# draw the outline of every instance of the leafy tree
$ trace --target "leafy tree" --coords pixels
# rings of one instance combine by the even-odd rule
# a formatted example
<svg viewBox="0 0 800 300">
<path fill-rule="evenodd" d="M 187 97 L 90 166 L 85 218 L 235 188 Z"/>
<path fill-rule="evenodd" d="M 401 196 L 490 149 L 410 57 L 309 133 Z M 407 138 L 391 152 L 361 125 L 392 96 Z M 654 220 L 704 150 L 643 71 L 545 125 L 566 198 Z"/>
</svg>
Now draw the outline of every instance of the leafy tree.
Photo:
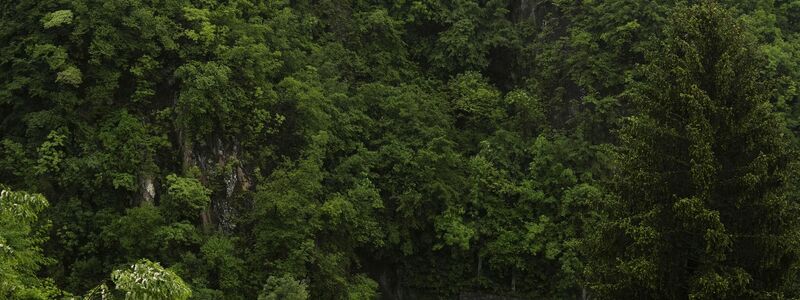
<svg viewBox="0 0 800 300">
<path fill-rule="evenodd" d="M 1 186 L 3 190 L 0 190 L 0 297 L 11 299 L 47 299 L 57 296 L 60 292 L 49 279 L 39 278 L 36 273 L 42 266 L 53 262 L 42 254 L 41 244 L 46 238 L 42 234 L 42 224 L 37 222 L 40 214 L 48 205 L 47 201 L 42 195 L 8 190 Z"/>
<path fill-rule="evenodd" d="M 466 214 L 467 223 L 475 227 L 475 241 L 470 243 L 470 248 L 474 248 L 470 257 L 475 275 L 467 277 L 476 285 L 494 290 L 498 293 L 510 293 L 526 297 L 554 299 L 576 297 L 587 289 L 583 273 L 586 256 L 579 243 L 594 222 L 590 208 L 591 201 L 605 196 L 590 172 L 583 170 L 591 159 L 601 159 L 575 146 L 576 140 L 560 136 L 541 135 L 527 146 L 519 137 L 509 132 L 499 132 L 482 143 L 480 153 L 470 161 L 472 169 Z"/>
<path fill-rule="evenodd" d="M 190 220 L 199 216 L 201 212 L 209 206 L 211 190 L 203 186 L 198 180 L 190 178 L 184 178 L 171 174 L 166 177 L 168 187 L 160 205 L 166 214 L 173 216 L 178 220 Z"/>
<path fill-rule="evenodd" d="M 761 70 L 764 60 L 759 56 L 752 37 L 730 11 L 712 1 L 676 10 L 665 32 L 666 38 L 648 56 L 649 63 L 638 71 L 640 81 L 633 85 L 628 94 L 639 112 L 626 120 L 620 135 L 621 142 L 613 188 L 618 196 L 602 204 L 604 217 L 593 240 L 592 274 L 596 276 L 595 290 L 605 298 L 778 298 L 791 296 L 789 288 L 796 279 L 794 273 L 797 263 L 798 204 L 795 191 L 797 163 L 788 142 L 784 123 L 771 111 L 769 86 L 763 79 Z"/>
<path fill-rule="evenodd" d="M 366 300 L 379 299 L 378 286 L 377 282 L 362 274 L 355 276 L 353 282 L 349 283 L 347 299 L 352 300 Z"/>
<path fill-rule="evenodd" d="M 276 277 L 272 276 L 267 279 L 267 282 L 258 298 L 260 300 L 307 300 L 309 297 L 305 283 L 298 281 L 289 275 L 285 275 L 281 277 Z"/>
<path fill-rule="evenodd" d="M 117 297 L 124 299 L 136 300 L 159 299 L 169 299 L 182 300 L 189 299 L 192 293 L 188 285 L 185 284 L 182 279 L 169 269 L 165 269 L 158 264 L 143 258 L 127 268 L 116 270 L 112 272 L 111 276 L 115 289 L 111 291 L 106 284 L 102 284 L 89 292 L 85 297 L 89 299 L 114 299 Z"/>
</svg>

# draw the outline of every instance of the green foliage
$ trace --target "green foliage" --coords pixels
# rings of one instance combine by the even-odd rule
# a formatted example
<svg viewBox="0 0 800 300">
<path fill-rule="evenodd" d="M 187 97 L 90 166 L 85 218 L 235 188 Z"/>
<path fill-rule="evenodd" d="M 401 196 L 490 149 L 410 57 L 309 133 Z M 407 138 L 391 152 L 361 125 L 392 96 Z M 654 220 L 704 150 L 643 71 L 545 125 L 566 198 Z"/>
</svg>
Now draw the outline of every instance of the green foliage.
<svg viewBox="0 0 800 300">
<path fill-rule="evenodd" d="M 158 245 L 156 233 L 159 227 L 165 223 L 164 218 L 158 210 L 151 205 L 143 205 L 143 206 L 132 208 L 127 210 L 124 216 L 118 217 L 110 224 L 106 226 L 102 235 L 109 244 L 118 244 L 122 253 L 124 253 L 126 258 L 137 257 L 142 257 L 154 252 L 158 249 Z"/>
<path fill-rule="evenodd" d="M 309 297 L 305 283 L 298 281 L 289 275 L 284 275 L 280 277 L 270 276 L 267 280 L 262 291 L 259 295 L 258 300 L 307 300 Z"/>
<path fill-rule="evenodd" d="M 103 281 L 114 268 L 144 258 L 168 265 L 197 299 L 240 299 L 297 297 L 316 299 L 438 299 L 503 296 L 525 299 L 612 298 L 791 298 L 800 295 L 794 262 L 795 150 L 800 119 L 800 30 L 798 1 L 720 0 L 706 18 L 682 1 L 607 0 L 603 1 L 420 0 L 410 1 L 19 0 L 0 5 L 0 180 L 16 189 L 41 192 L 51 201 L 48 208 L 34 208 L 38 219 L 0 223 L 0 236 L 28 250 L 1 262 L 4 279 L 24 294 L 0 297 L 65 297 L 90 291 L 97 298 L 125 297 L 126 291 Z"/>
<path fill-rule="evenodd" d="M 50 170 L 55 171 L 59 171 L 64 155 L 60 148 L 64 146 L 64 141 L 66 136 L 55 131 L 51 131 L 48 135 L 46 141 L 42 143 L 38 150 L 40 157 L 37 162 L 37 167 L 36 172 L 39 174 L 47 172 Z"/>
<path fill-rule="evenodd" d="M 48 14 L 41 20 L 43 25 L 45 29 L 48 29 L 54 27 L 71 24 L 73 20 L 73 14 L 71 10 L 58 10 Z"/>
<path fill-rule="evenodd" d="M 604 215 L 593 242 L 595 256 L 592 271 L 598 280 L 595 287 L 602 295 L 612 298 L 624 297 L 697 298 L 780 298 L 790 294 L 797 262 L 796 243 L 798 209 L 794 189 L 797 167 L 780 118 L 773 113 L 769 100 L 771 95 L 762 74 L 763 59 L 758 53 L 753 38 L 728 10 L 716 3 L 705 3 L 677 10 L 665 32 L 666 37 L 648 57 L 650 62 L 638 72 L 640 81 L 632 85 L 629 95 L 639 113 L 627 119 L 620 133 L 621 147 L 616 163 L 617 169 L 614 186 L 618 197 L 602 203 Z"/>
<path fill-rule="evenodd" d="M 348 288 L 348 292 L 347 299 L 352 300 L 366 300 L 379 299 L 378 287 L 378 283 L 368 277 L 364 275 L 357 275 L 354 279 Z"/>
<path fill-rule="evenodd" d="M 191 219 L 199 216 L 200 212 L 207 208 L 210 203 L 210 198 L 211 190 L 205 187 L 196 179 L 179 177 L 174 174 L 169 174 L 166 178 L 167 189 L 160 207 L 164 209 L 165 214 L 175 216 L 176 219 Z"/>
<path fill-rule="evenodd" d="M 242 298 L 247 298 L 240 289 L 246 277 L 244 262 L 236 256 L 235 245 L 231 239 L 223 236 L 211 236 L 200 248 L 201 257 L 205 263 L 208 273 L 217 278 L 216 286 L 229 298 L 233 298 L 238 295 Z"/>
<path fill-rule="evenodd" d="M 134 300 L 143 299 L 174 299 L 178 300 L 187 299 L 191 296 L 191 292 L 188 286 L 173 272 L 162 267 L 158 264 L 145 259 L 131 265 L 129 269 L 122 269 L 112 272 L 111 277 L 117 289 L 125 292 L 125 299 L 130 299 Z"/>
<path fill-rule="evenodd" d="M 40 213 L 48 206 L 48 202 L 42 195 L 8 190 L 1 186 L 0 195 L 0 297 L 12 299 L 47 299 L 54 296 L 59 292 L 50 280 L 37 277 L 36 272 L 43 266 L 52 261 L 43 255 L 40 246 L 46 239 L 42 234 L 40 226 L 37 222 Z"/>
<path fill-rule="evenodd" d="M 113 299 L 117 298 L 135 300 L 160 299 L 168 299 L 183 300 L 188 299 L 192 294 L 189 286 L 184 283 L 182 279 L 169 269 L 165 269 L 158 264 L 143 258 L 127 268 L 115 270 L 111 273 L 111 279 L 114 283 L 115 289 L 111 291 L 105 283 L 91 290 L 86 296 L 87 299 Z"/>
</svg>

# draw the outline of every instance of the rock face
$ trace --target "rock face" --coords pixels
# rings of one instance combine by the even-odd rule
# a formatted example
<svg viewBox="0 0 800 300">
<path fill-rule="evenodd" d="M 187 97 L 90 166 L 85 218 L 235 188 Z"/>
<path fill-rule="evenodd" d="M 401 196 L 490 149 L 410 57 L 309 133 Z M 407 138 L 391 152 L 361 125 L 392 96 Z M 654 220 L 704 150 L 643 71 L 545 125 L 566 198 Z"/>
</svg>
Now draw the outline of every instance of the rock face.
<svg viewBox="0 0 800 300">
<path fill-rule="evenodd" d="M 556 10 L 551 0 L 517 0 L 512 6 L 512 18 L 516 21 L 531 21 L 537 25 L 541 25 L 546 15 Z"/>
<path fill-rule="evenodd" d="M 205 185 L 211 187 L 219 187 L 212 196 L 210 208 L 203 212 L 201 219 L 206 228 L 213 226 L 225 232 L 233 231 L 235 225 L 232 221 L 237 214 L 236 207 L 241 207 L 243 203 L 233 203 L 237 198 L 237 193 L 251 189 L 251 180 L 238 158 L 239 154 L 238 142 L 234 139 L 227 143 L 221 138 L 215 138 L 214 142 L 204 145 L 195 145 L 189 142 L 182 143 L 184 173 L 196 167 L 200 172 L 200 181 Z"/>
<path fill-rule="evenodd" d="M 153 204 L 156 194 L 156 190 L 153 175 L 148 174 L 144 174 L 139 176 L 139 188 L 141 200 L 140 201 L 141 204 L 148 203 Z"/>
</svg>

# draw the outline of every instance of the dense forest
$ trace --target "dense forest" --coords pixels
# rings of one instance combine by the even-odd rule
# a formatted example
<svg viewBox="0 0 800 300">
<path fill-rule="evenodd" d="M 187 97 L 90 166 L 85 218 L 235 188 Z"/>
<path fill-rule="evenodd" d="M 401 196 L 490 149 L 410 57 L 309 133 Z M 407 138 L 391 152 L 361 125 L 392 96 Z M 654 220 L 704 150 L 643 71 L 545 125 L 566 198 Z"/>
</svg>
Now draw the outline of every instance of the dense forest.
<svg viewBox="0 0 800 300">
<path fill-rule="evenodd" d="M 464 299 L 793 299 L 800 294 L 800 0 L 140 0 L 0 0 L 0 299 Z"/>
</svg>

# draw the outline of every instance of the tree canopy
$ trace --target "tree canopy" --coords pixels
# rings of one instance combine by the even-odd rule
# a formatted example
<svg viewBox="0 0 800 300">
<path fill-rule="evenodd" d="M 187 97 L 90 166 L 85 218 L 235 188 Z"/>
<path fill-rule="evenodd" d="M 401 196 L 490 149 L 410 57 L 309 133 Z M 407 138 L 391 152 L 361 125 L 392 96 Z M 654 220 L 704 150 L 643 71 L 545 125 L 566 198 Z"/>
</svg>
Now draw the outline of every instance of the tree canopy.
<svg viewBox="0 0 800 300">
<path fill-rule="evenodd" d="M 798 279 L 798 137 L 800 126 L 800 0 L 604 1 L 523 0 L 335 0 L 261 1 L 239 0 L 19 0 L 0 3 L 0 298 L 41 299 L 80 297 L 95 299 L 480 299 L 491 297 L 514 299 L 767 299 L 800 297 Z"/>
</svg>

